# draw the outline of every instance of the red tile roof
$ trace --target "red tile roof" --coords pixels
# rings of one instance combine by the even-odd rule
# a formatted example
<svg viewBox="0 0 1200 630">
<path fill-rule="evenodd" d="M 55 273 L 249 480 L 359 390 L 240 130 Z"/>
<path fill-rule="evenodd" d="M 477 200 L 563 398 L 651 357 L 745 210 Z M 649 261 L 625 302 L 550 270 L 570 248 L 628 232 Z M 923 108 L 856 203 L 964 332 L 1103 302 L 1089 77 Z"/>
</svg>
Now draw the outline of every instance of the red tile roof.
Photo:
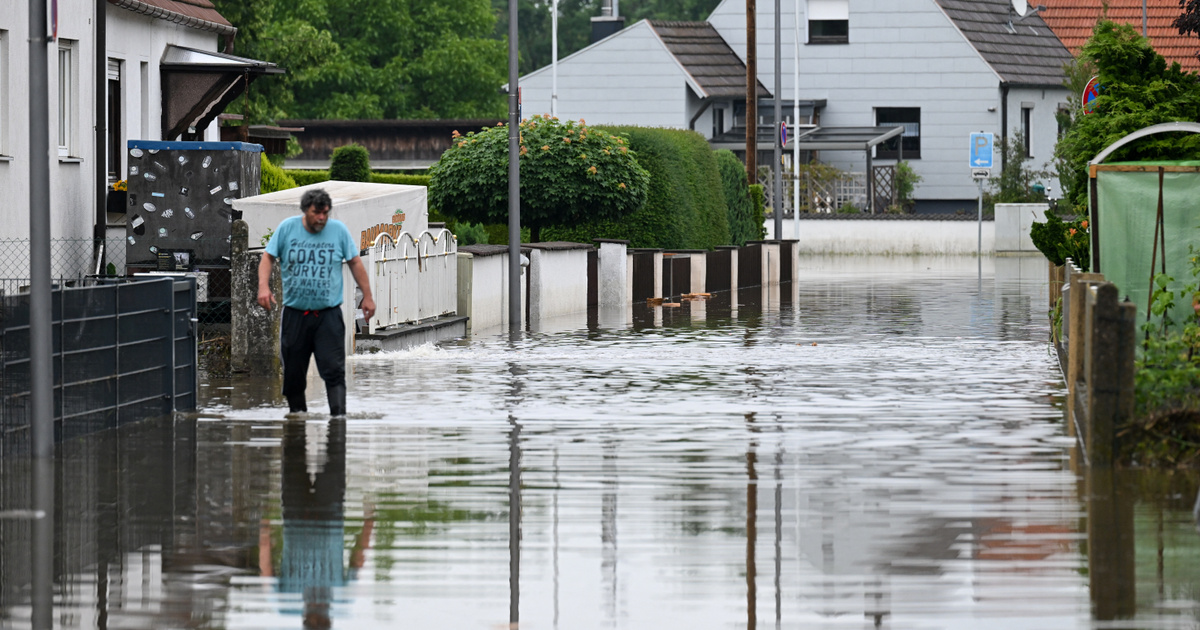
<svg viewBox="0 0 1200 630">
<path fill-rule="evenodd" d="M 236 33 L 236 28 L 218 12 L 210 0 L 107 0 L 111 4 L 135 12 L 198 29 L 229 35 Z"/>
<path fill-rule="evenodd" d="M 1195 56 L 1200 49 L 1200 40 L 1192 36 L 1180 35 L 1177 28 L 1170 24 L 1182 13 L 1178 0 L 1147 0 L 1147 30 L 1152 46 L 1169 62 L 1178 62 L 1185 70 L 1200 71 L 1200 60 Z M 1055 33 L 1073 54 L 1077 54 L 1092 33 L 1095 25 L 1102 15 L 1102 0 L 1032 0 L 1030 4 L 1043 4 L 1048 8 L 1039 13 L 1043 20 Z M 1107 18 L 1118 23 L 1129 23 L 1141 32 L 1143 20 L 1142 0 L 1108 0 Z"/>
</svg>

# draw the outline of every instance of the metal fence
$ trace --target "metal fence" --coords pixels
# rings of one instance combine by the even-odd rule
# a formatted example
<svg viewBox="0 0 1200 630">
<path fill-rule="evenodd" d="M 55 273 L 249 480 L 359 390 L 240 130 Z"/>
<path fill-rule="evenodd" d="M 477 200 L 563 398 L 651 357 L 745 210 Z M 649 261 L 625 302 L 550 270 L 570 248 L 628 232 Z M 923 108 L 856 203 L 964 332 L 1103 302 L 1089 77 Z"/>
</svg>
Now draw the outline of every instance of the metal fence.
<svg viewBox="0 0 1200 630">
<path fill-rule="evenodd" d="M 366 263 L 377 308 L 376 315 L 368 322 L 369 333 L 374 334 L 376 330 L 396 325 L 415 322 L 455 311 L 457 304 L 457 245 L 454 235 L 448 230 L 443 229 L 435 233 L 427 231 L 415 236 L 403 231 L 394 239 L 387 233 L 380 234 L 368 251 Z"/>
<path fill-rule="evenodd" d="M 81 279 L 81 286 L 56 288 L 52 295 L 55 440 L 62 440 L 177 410 L 195 409 L 198 384 L 196 345 L 196 284 L 189 279 L 147 278 L 135 280 L 113 279 Z M 29 451 L 30 415 L 29 294 L 19 294 L 0 297 L 0 454 Z"/>
<path fill-rule="evenodd" d="M 68 287 L 82 286 L 92 280 L 102 278 L 118 278 L 160 274 L 192 277 L 196 279 L 198 304 L 196 317 L 202 328 L 227 328 L 230 318 L 231 274 L 228 266 L 193 266 L 189 264 L 167 265 L 169 271 L 146 265 L 126 266 L 127 239 L 111 236 L 103 239 L 87 238 L 61 238 L 51 240 L 51 273 L 57 285 Z M 7 296 L 22 294 L 28 292 L 30 251 L 28 239 L 0 239 L 0 295 Z"/>
</svg>

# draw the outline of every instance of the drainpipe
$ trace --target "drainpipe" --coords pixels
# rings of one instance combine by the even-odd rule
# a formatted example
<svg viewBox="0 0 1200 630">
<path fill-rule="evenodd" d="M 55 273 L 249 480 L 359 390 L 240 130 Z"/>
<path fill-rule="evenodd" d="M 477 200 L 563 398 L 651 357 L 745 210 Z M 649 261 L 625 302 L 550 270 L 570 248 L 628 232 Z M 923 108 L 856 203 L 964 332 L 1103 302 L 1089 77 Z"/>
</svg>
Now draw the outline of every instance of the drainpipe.
<svg viewBox="0 0 1200 630">
<path fill-rule="evenodd" d="M 106 8 L 107 0 L 94 0 L 95 12 L 95 92 L 94 96 L 95 114 L 94 156 L 95 196 L 96 209 L 95 214 L 94 239 L 103 239 L 106 232 L 107 155 L 107 79 Z M 95 242 L 94 247 L 100 246 Z"/>
<path fill-rule="evenodd" d="M 712 105 L 712 101 L 706 99 L 702 106 L 693 117 L 689 121 L 688 129 L 692 131 L 696 131 L 694 125 L 701 115 Z"/>
<path fill-rule="evenodd" d="M 1001 131 L 1000 135 L 1001 143 L 1001 173 L 1005 169 L 1006 165 L 1007 131 L 1008 105 L 1009 85 L 1005 80 L 1000 83 L 1001 97 Z"/>
</svg>

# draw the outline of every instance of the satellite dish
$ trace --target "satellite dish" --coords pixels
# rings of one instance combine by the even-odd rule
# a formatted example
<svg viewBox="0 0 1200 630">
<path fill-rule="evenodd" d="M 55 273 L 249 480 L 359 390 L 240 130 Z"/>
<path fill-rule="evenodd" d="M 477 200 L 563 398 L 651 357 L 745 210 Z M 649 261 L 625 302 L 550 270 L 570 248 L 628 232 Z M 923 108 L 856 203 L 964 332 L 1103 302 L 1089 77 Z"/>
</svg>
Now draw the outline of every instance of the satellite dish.
<svg viewBox="0 0 1200 630">
<path fill-rule="evenodd" d="M 1027 0 L 1011 0 L 1011 4 L 1014 11 L 1019 17 L 1025 17 L 1029 10 L 1029 5 Z"/>
</svg>

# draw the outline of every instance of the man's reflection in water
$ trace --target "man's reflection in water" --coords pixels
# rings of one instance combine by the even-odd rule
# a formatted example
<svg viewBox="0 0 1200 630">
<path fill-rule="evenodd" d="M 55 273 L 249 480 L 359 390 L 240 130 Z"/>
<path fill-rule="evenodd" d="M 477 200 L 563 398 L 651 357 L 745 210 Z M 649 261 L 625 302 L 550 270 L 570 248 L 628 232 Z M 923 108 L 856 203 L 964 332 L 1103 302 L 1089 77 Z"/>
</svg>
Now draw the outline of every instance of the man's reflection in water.
<svg viewBox="0 0 1200 630">
<path fill-rule="evenodd" d="M 344 498 L 346 485 L 345 458 L 346 423 L 344 418 L 330 419 L 324 462 L 318 461 L 315 474 L 310 474 L 305 421 L 291 419 L 284 425 L 282 476 L 283 547 L 277 585 L 282 593 L 301 593 L 303 598 L 303 628 L 330 629 L 333 588 L 345 585 L 362 566 L 365 549 L 369 544 L 373 521 L 370 508 L 365 509 L 363 527 L 351 551 L 348 567 L 344 559 Z M 272 575 L 270 523 L 264 521 L 260 534 L 260 570 L 264 576 Z"/>
</svg>

